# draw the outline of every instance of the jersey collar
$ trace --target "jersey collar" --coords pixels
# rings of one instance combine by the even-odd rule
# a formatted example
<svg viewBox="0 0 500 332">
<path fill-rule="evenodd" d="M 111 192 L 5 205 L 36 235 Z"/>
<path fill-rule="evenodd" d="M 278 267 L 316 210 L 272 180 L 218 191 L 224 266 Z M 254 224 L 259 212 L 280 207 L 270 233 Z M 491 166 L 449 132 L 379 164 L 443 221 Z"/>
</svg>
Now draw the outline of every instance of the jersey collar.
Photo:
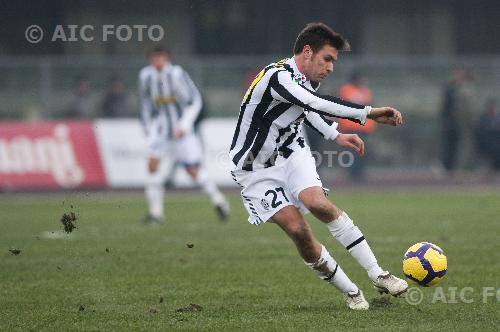
<svg viewBox="0 0 500 332">
<path fill-rule="evenodd" d="M 293 79 L 297 84 L 302 85 L 303 85 L 308 82 L 308 81 L 305 75 L 299 71 L 299 70 L 296 63 L 294 58 L 292 56 L 287 62 L 292 70 Z"/>
</svg>

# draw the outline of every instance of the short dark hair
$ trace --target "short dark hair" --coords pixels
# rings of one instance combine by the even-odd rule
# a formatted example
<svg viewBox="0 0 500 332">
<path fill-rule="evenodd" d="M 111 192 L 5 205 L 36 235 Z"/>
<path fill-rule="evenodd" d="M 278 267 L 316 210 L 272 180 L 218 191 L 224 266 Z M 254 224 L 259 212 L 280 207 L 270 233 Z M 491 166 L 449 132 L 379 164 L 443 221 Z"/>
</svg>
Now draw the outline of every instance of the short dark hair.
<svg viewBox="0 0 500 332">
<path fill-rule="evenodd" d="M 152 56 L 154 54 L 163 54 L 168 56 L 170 55 L 170 51 L 166 48 L 163 46 L 157 46 L 153 48 L 148 52 L 148 56 Z"/>
<path fill-rule="evenodd" d="M 309 23 L 299 34 L 294 44 L 293 53 L 297 54 L 301 53 L 305 45 L 308 45 L 312 48 L 313 52 L 317 52 L 327 44 L 335 48 L 340 51 L 350 51 L 350 44 L 344 37 L 323 23 L 318 22 L 316 23 Z"/>
</svg>

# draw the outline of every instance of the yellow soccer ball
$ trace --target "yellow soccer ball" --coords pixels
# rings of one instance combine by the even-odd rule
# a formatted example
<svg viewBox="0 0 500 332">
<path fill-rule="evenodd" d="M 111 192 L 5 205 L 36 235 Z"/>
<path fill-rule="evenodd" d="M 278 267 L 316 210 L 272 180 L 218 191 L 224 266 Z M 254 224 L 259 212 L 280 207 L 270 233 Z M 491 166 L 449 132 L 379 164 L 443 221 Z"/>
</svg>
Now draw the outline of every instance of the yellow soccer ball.
<svg viewBox="0 0 500 332">
<path fill-rule="evenodd" d="M 410 247 L 406 252 L 403 259 L 403 272 L 407 278 L 422 286 L 432 286 L 439 283 L 447 272 L 447 258 L 443 251 L 439 246 L 426 242 L 421 242 Z"/>
</svg>

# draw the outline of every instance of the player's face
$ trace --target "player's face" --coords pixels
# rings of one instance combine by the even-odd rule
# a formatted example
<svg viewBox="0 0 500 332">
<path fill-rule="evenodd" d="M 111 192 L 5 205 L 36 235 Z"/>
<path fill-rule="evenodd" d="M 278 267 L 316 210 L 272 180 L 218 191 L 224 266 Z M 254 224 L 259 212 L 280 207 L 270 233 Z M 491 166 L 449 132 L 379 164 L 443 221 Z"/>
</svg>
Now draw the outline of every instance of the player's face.
<svg viewBox="0 0 500 332">
<path fill-rule="evenodd" d="M 152 53 L 149 58 L 150 64 L 154 66 L 157 70 L 162 70 L 162 69 L 168 61 L 168 57 L 167 54 L 163 53 Z"/>
<path fill-rule="evenodd" d="M 330 45 L 326 45 L 317 52 L 313 52 L 310 58 L 309 65 L 309 73 L 308 77 L 310 80 L 319 82 L 326 78 L 333 70 L 335 61 L 337 61 L 338 57 L 338 50 Z"/>
</svg>

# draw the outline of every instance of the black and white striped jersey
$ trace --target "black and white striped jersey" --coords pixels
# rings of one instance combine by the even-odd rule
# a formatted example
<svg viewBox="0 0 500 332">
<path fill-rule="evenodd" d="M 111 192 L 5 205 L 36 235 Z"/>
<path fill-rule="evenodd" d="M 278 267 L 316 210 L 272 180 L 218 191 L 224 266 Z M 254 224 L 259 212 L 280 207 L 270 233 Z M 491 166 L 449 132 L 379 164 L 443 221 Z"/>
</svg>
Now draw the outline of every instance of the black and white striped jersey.
<svg viewBox="0 0 500 332">
<path fill-rule="evenodd" d="M 147 128 L 156 117 L 161 116 L 165 117 L 167 126 L 166 131 L 168 137 L 172 137 L 174 128 L 179 128 L 183 130 L 187 133 L 193 130 L 194 123 L 202 107 L 202 99 L 200 93 L 187 73 L 181 66 L 170 64 L 165 65 L 161 71 L 150 65 L 143 68 L 139 74 L 139 92 L 141 111 L 141 118 L 143 125 Z"/>
<path fill-rule="evenodd" d="M 235 131 L 229 153 L 235 168 L 248 171 L 274 166 L 278 157 L 287 158 L 295 150 L 305 147 L 302 125 L 304 123 L 320 133 L 327 139 L 333 139 L 337 137 L 336 123 L 328 120 L 327 116 L 346 118 L 364 125 L 368 113 L 371 107 L 352 103 L 330 96 L 321 95 L 315 92 L 319 87 L 319 83 L 309 81 L 298 69 L 293 57 L 266 66 L 256 77 L 250 86 L 243 99 Z"/>
</svg>

